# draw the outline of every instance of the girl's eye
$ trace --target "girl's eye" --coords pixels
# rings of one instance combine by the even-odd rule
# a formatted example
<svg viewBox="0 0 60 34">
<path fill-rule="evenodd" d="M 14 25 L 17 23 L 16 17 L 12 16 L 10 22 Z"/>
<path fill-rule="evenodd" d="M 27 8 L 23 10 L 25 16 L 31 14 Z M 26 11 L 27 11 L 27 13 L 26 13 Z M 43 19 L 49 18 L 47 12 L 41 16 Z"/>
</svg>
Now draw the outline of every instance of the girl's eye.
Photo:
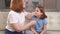
<svg viewBox="0 0 60 34">
<path fill-rule="evenodd" d="M 38 13 L 38 10 L 37 11 Z"/>
</svg>

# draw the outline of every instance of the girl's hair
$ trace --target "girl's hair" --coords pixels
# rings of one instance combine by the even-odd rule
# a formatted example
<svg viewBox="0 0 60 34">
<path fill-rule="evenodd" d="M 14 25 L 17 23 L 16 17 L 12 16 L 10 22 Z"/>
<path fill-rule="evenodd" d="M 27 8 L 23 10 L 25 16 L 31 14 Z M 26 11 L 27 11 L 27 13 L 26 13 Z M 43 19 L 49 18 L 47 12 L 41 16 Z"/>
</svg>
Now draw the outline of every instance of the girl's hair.
<svg viewBox="0 0 60 34">
<path fill-rule="evenodd" d="M 44 8 L 43 6 L 38 6 L 36 7 L 40 9 L 39 10 L 44 14 L 42 15 L 41 15 L 40 19 L 44 19 L 48 17 L 47 16 L 45 13 Z"/>
<path fill-rule="evenodd" d="M 11 0 L 10 7 L 10 9 L 16 11 L 16 12 L 20 12 L 24 9 L 23 6 L 23 0 Z"/>
</svg>

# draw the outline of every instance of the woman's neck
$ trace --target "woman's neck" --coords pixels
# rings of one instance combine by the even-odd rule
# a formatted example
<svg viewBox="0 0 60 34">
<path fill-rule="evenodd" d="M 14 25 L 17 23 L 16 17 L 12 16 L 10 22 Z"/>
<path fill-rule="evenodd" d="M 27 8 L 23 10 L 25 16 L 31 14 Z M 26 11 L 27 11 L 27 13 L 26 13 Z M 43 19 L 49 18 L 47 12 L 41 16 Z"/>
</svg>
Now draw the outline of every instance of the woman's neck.
<svg viewBox="0 0 60 34">
<path fill-rule="evenodd" d="M 23 13 L 25 11 L 23 10 L 19 13 Z"/>
</svg>

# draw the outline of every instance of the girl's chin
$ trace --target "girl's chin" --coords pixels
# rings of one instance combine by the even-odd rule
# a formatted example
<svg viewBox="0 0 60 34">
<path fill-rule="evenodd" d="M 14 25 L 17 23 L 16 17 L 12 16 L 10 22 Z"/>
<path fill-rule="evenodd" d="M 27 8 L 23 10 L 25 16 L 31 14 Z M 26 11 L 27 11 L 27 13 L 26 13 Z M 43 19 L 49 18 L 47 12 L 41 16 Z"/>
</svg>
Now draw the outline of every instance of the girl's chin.
<svg viewBox="0 0 60 34">
<path fill-rule="evenodd" d="M 33 15 L 36 16 L 38 15 Z"/>
</svg>

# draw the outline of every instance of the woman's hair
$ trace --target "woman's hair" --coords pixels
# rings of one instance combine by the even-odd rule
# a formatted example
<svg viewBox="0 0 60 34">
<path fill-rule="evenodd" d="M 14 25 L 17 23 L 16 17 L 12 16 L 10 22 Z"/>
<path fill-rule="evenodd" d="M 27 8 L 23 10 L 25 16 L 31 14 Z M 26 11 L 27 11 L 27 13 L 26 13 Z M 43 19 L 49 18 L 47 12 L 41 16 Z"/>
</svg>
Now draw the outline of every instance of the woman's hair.
<svg viewBox="0 0 60 34">
<path fill-rule="evenodd" d="M 38 6 L 36 7 L 40 9 L 39 10 L 44 14 L 42 15 L 41 15 L 40 19 L 44 19 L 48 17 L 47 16 L 45 13 L 44 8 L 43 6 Z"/>
<path fill-rule="evenodd" d="M 11 0 L 10 7 L 10 9 L 16 11 L 16 12 L 20 12 L 24 9 L 23 4 L 23 0 Z"/>
</svg>

